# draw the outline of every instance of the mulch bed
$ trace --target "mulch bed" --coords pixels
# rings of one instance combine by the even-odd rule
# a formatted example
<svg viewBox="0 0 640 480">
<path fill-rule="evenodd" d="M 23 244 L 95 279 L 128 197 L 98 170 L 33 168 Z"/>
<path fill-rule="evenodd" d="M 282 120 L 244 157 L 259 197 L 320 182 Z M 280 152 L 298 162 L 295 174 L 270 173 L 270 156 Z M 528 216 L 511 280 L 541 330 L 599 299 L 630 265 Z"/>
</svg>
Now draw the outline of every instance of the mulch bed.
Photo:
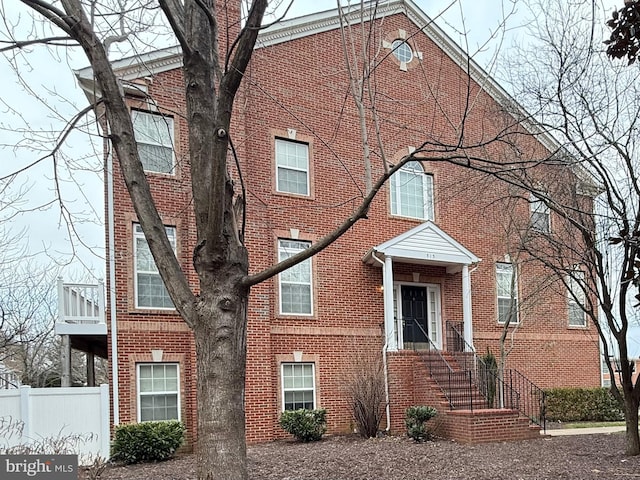
<svg viewBox="0 0 640 480">
<path fill-rule="evenodd" d="M 405 437 L 389 437 L 365 440 L 355 436 L 330 436 L 319 442 L 306 444 L 289 441 L 281 441 L 249 447 L 249 475 L 252 480 L 499 480 L 543 480 L 640 479 L 640 457 L 628 457 L 624 455 L 624 434 L 548 437 L 520 442 L 495 443 L 472 446 L 441 440 L 417 444 Z M 104 480 L 195 480 L 195 456 L 185 455 L 163 463 L 108 467 L 100 478 Z"/>
</svg>

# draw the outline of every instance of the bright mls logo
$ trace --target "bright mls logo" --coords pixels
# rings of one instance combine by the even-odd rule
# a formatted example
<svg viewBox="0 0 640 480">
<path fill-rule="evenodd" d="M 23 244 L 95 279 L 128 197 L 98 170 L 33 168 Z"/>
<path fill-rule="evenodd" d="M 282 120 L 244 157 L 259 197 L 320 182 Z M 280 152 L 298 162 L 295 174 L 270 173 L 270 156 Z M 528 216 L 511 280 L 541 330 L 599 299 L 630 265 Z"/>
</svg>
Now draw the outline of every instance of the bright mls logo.
<svg viewBox="0 0 640 480">
<path fill-rule="evenodd" d="M 7 480 L 42 479 L 53 480 L 77 480 L 78 476 L 78 459 L 77 455 L 0 455 L 0 479 Z"/>
</svg>

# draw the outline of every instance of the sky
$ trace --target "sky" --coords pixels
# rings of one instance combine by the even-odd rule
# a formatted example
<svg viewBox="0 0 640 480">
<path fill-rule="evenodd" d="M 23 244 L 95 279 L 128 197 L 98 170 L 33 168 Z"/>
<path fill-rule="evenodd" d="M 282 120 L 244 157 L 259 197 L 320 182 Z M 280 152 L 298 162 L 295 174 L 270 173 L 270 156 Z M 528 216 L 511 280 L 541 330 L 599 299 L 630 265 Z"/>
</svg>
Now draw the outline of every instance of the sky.
<svg viewBox="0 0 640 480">
<path fill-rule="evenodd" d="M 16 177 L 11 192 L 0 191 L 0 246 L 3 229 L 10 228 L 12 234 L 21 233 L 21 243 L 42 265 L 54 261 L 64 265 L 64 279 L 95 281 L 105 276 L 102 159 L 100 139 L 88 135 L 86 127 L 70 134 L 55 161 L 60 165 L 65 160 L 73 165 L 73 169 L 54 169 L 54 161 L 49 157 Z M 63 125 L 88 103 L 76 83 L 72 70 L 88 65 L 82 54 L 66 55 L 60 51 L 55 55 L 41 47 L 27 48 L 29 54 L 0 60 L 0 76 L 2 88 L 0 92 L 0 178 L 35 162 L 50 150 Z M 416 4 L 455 40 L 463 44 L 485 69 L 495 54 L 504 55 L 515 38 L 521 39 L 526 18 L 519 0 L 413 0 Z M 0 14 L 10 21 L 0 26 L 0 40 L 7 40 L 8 25 L 16 24 L 22 38 L 32 26 L 27 11 L 14 0 L 0 0 Z M 336 0 L 295 0 L 287 16 L 292 17 L 336 8 Z M 507 38 L 501 43 L 494 35 L 506 15 Z M 605 0 L 604 7 L 607 13 L 622 5 L 622 1 Z M 56 183 L 64 200 L 62 208 L 56 197 Z M 6 205 L 7 198 L 14 197 L 23 192 L 13 205 Z M 640 342 L 636 350 L 640 354 Z"/>
</svg>

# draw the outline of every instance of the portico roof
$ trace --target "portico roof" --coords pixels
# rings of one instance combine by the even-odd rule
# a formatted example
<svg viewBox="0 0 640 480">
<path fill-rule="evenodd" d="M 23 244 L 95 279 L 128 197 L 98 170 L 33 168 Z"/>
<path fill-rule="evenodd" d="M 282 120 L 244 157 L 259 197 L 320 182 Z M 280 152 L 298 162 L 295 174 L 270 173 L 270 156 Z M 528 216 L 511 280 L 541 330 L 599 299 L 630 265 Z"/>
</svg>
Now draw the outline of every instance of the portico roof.
<svg viewBox="0 0 640 480">
<path fill-rule="evenodd" d="M 481 260 L 469 250 L 446 233 L 431 221 L 426 222 L 383 243 L 370 249 L 362 260 L 366 263 L 373 265 L 382 265 L 375 259 L 384 260 L 384 256 L 389 257 L 398 262 L 446 266 L 449 274 L 460 270 L 461 265 L 468 265 L 479 262 Z"/>
</svg>

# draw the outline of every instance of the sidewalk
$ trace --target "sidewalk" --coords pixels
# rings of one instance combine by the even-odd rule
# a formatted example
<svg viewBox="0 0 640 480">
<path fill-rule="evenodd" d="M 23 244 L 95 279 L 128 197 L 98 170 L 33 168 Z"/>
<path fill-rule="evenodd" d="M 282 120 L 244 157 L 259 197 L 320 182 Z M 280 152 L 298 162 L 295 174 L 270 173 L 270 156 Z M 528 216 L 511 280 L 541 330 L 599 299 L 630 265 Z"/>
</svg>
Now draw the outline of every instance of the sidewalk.
<svg viewBox="0 0 640 480">
<path fill-rule="evenodd" d="M 555 436 L 578 435 L 601 434 L 608 434 L 622 432 L 626 430 L 625 426 L 612 426 L 608 427 L 579 428 L 551 429 L 547 429 L 547 432 L 540 431 L 541 435 Z"/>
</svg>

